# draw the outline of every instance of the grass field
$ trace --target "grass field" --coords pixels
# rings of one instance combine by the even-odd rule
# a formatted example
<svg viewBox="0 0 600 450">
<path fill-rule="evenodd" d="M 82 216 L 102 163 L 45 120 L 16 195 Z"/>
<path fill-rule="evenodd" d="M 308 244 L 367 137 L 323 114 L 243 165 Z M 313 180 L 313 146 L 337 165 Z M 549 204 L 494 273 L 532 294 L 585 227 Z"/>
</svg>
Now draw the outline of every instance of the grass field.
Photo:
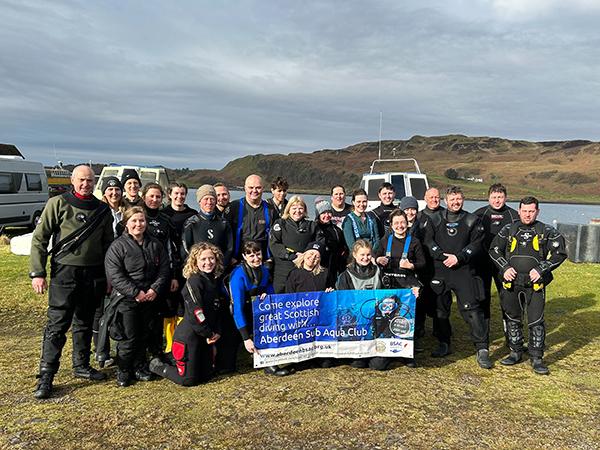
<svg viewBox="0 0 600 450">
<path fill-rule="evenodd" d="M 455 334 L 452 355 L 440 362 L 427 356 L 435 341 L 426 339 L 427 352 L 419 355 L 417 370 L 398 365 L 384 374 L 342 366 L 331 369 L 307 369 L 285 378 L 270 377 L 252 369 L 248 358 L 241 362 L 240 375 L 218 378 L 208 384 L 186 389 L 163 380 L 137 384 L 124 390 L 116 387 L 113 369 L 108 369 L 109 381 L 93 383 L 71 377 L 69 339 L 51 398 L 40 402 L 33 398 L 47 298 L 33 295 L 27 275 L 27 258 L 11 255 L 6 245 L 0 247 L 0 340 L 0 448 L 117 449 L 121 448 L 278 449 L 531 448 L 572 448 L 591 449 L 600 447 L 600 373 L 600 265 L 577 265 L 567 262 L 559 269 L 549 290 L 546 318 L 548 328 L 546 360 L 551 370 L 550 376 L 535 375 L 526 363 L 508 369 L 497 362 L 505 354 L 496 298 L 490 349 L 496 366 L 488 372 L 477 367 L 463 321 L 454 313 Z"/>
</svg>

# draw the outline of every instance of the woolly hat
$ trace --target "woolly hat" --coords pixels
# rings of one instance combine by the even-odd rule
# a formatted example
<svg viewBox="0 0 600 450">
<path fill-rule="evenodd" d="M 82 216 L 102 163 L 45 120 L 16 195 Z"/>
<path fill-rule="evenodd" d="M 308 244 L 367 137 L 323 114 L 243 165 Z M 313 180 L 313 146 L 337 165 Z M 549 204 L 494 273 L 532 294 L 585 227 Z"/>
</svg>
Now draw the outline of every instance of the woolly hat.
<svg viewBox="0 0 600 450">
<path fill-rule="evenodd" d="M 197 202 L 200 202 L 203 197 L 207 196 L 211 196 L 215 198 L 216 200 L 217 196 L 216 191 L 212 185 L 206 184 L 199 187 L 196 192 L 196 196 Z"/>
<path fill-rule="evenodd" d="M 404 211 L 405 209 L 412 208 L 416 209 L 418 211 L 419 207 L 418 206 L 418 202 L 416 198 L 412 196 L 406 196 L 401 199 L 400 203 L 399 208 Z"/>
<path fill-rule="evenodd" d="M 117 187 L 122 191 L 124 190 L 120 181 L 117 177 L 111 176 L 110 176 L 108 177 L 103 178 L 102 183 L 102 194 L 104 195 L 106 190 L 110 187 Z"/>
<path fill-rule="evenodd" d="M 136 179 L 141 186 L 141 180 L 139 176 L 139 175 L 135 169 L 124 169 L 122 174 L 121 181 L 122 186 L 124 186 L 126 182 L 130 179 Z"/>
<path fill-rule="evenodd" d="M 315 205 L 316 213 L 317 217 L 321 214 L 327 211 L 332 211 L 331 203 L 325 198 L 321 196 L 320 196 L 315 199 Z"/>
<path fill-rule="evenodd" d="M 324 246 L 320 243 L 316 241 L 313 241 L 308 244 L 305 249 L 304 252 L 306 252 L 310 250 L 316 250 L 322 257 L 322 253 L 324 250 Z"/>
</svg>

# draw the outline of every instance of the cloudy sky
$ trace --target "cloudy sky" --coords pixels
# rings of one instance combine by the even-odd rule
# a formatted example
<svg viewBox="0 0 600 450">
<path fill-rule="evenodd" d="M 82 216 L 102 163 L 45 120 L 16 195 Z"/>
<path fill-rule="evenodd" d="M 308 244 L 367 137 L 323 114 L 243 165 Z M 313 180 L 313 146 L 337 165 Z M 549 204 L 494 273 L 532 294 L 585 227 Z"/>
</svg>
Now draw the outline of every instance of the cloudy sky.
<svg viewBox="0 0 600 450">
<path fill-rule="evenodd" d="M 0 0 L 0 142 L 16 144 L 28 158 L 48 163 L 88 161 L 165 165 L 169 167 L 220 168 L 232 159 L 246 154 L 304 152 L 378 140 L 380 111 L 383 113 L 383 139 L 406 139 L 414 135 L 438 135 L 455 133 L 535 140 L 600 139 L 600 0 L 527 0 L 353 1 L 247 0 L 225 1 L 73 1 Z"/>
</svg>

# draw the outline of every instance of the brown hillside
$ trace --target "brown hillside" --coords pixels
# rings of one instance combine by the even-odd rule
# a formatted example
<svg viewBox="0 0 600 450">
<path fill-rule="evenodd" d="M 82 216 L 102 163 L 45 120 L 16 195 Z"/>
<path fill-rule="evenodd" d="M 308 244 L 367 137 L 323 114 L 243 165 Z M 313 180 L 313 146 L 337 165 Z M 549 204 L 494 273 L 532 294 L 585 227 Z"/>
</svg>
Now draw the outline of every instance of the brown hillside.
<svg viewBox="0 0 600 450">
<path fill-rule="evenodd" d="M 461 184 L 470 198 L 485 198 L 489 184 L 501 182 L 507 186 L 512 198 L 528 194 L 538 195 L 542 200 L 600 202 L 600 191 L 597 186 L 600 175 L 600 143 L 582 140 L 570 141 L 533 142 L 487 137 L 471 137 L 460 135 L 429 137 L 415 136 L 408 140 L 382 141 L 382 158 L 415 158 L 433 186 L 444 187 L 450 184 Z M 342 149 L 330 149 L 306 153 L 251 155 L 231 161 L 222 170 L 208 170 L 172 171 L 172 177 L 196 185 L 221 181 L 233 186 L 241 186 L 245 177 L 252 173 L 257 173 L 270 180 L 279 175 L 286 176 L 294 191 L 326 192 L 332 184 L 340 182 L 349 188 L 358 186 L 362 173 L 368 170 L 370 164 L 377 156 L 378 142 L 365 142 Z M 410 169 L 410 165 L 401 167 L 387 165 L 380 170 Z M 482 178 L 484 183 L 471 182 L 461 179 L 469 177 Z M 450 179 L 446 175 L 456 176 L 460 179 Z"/>
</svg>

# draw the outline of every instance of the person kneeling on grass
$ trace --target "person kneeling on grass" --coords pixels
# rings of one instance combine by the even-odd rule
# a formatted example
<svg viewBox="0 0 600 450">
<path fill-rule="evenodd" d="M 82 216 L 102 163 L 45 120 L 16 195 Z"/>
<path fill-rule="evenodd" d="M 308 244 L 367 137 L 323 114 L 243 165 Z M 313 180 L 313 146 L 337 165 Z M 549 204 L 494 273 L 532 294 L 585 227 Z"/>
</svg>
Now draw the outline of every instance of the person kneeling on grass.
<svg viewBox="0 0 600 450">
<path fill-rule="evenodd" d="M 202 242 L 192 246 L 183 273 L 187 281 L 182 293 L 185 309 L 183 321 L 177 327 L 173 337 L 172 352 L 176 366 L 163 363 L 159 358 L 155 358 L 150 361 L 149 368 L 153 373 L 184 386 L 193 386 L 209 380 L 213 375 L 213 364 L 215 353 L 214 343 L 220 338 L 220 299 L 221 295 L 219 277 L 223 271 L 223 253 L 214 245 L 206 242 Z"/>
</svg>

